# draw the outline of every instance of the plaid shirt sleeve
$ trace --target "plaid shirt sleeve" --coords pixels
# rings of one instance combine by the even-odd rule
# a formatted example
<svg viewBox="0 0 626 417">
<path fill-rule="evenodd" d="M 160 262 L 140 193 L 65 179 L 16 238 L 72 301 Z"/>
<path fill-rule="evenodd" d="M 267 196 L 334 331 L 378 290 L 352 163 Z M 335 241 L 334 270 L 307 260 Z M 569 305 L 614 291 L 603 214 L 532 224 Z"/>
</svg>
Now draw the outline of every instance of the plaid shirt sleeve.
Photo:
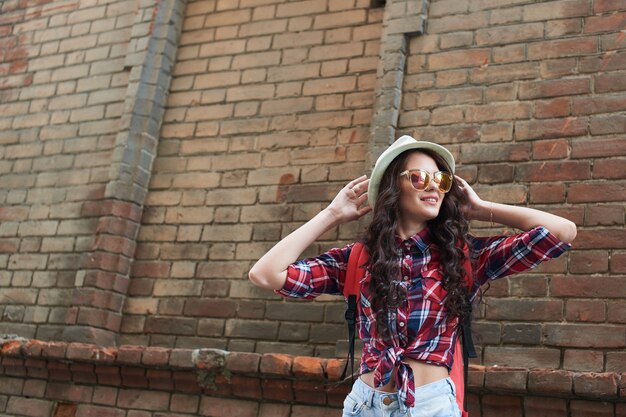
<svg viewBox="0 0 626 417">
<path fill-rule="evenodd" d="M 353 244 L 340 248 L 334 248 L 316 257 L 309 258 L 298 261 L 290 265 L 287 270 L 287 279 L 282 289 L 275 291 L 277 294 L 288 297 L 308 299 L 312 299 L 322 294 L 333 294 L 338 295 L 342 294 L 349 255 Z"/>
<path fill-rule="evenodd" d="M 561 241 L 541 225 L 528 231 L 509 236 L 476 237 L 470 236 L 470 241 L 475 278 L 480 286 L 490 280 L 493 280 L 534 268 L 543 261 L 555 258 L 570 249 L 571 245 Z"/>
</svg>

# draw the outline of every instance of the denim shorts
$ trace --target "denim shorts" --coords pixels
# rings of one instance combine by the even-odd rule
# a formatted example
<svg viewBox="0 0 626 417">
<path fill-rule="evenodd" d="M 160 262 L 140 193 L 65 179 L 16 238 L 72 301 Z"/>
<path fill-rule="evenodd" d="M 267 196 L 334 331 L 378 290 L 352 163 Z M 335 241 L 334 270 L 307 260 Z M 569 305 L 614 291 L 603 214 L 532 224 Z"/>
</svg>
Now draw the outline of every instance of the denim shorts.
<svg viewBox="0 0 626 417">
<path fill-rule="evenodd" d="M 398 393 L 390 393 L 377 390 L 369 386 L 359 378 L 354 383 L 351 391 L 345 399 L 342 417 L 460 417 L 461 413 L 456 403 L 454 382 L 449 378 L 442 379 L 416 388 L 415 403 L 413 407 L 407 408 L 405 404 L 398 403 Z"/>
</svg>

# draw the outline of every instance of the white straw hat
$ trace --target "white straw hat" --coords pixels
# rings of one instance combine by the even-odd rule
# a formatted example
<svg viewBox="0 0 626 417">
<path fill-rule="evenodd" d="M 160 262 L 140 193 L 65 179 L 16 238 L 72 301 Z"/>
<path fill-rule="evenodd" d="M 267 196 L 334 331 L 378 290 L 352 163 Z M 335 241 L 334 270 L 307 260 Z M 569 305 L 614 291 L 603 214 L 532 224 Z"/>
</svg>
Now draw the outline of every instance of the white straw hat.
<svg viewBox="0 0 626 417">
<path fill-rule="evenodd" d="M 410 136 L 406 135 L 399 138 L 384 151 L 378 158 L 371 174 L 368 190 L 368 197 L 369 205 L 374 208 L 378 195 L 380 183 L 384 173 L 392 161 L 399 155 L 404 152 L 409 150 L 422 149 L 429 150 L 441 156 L 445 161 L 452 173 L 455 173 L 455 163 L 454 158 L 450 152 L 444 147 L 438 144 L 426 141 L 418 141 Z"/>
</svg>

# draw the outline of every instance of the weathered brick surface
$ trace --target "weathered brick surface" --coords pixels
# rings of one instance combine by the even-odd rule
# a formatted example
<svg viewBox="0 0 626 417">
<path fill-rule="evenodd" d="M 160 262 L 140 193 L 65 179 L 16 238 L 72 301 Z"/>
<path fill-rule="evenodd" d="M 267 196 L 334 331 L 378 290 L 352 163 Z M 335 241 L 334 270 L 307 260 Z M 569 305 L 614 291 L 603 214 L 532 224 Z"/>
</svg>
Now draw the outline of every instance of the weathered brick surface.
<svg viewBox="0 0 626 417">
<path fill-rule="evenodd" d="M 77 415 L 104 416 L 141 415 L 147 413 L 189 413 L 193 415 L 223 415 L 226 409 L 232 415 L 264 416 L 270 410 L 287 416 L 337 413 L 351 383 L 336 381 L 344 361 L 286 355 L 233 353 L 218 350 L 154 348 L 142 346 L 127 346 L 107 351 L 111 361 L 106 366 L 100 365 L 98 356 L 102 349 L 92 344 L 65 344 L 67 352 L 80 349 L 81 355 L 71 354 L 60 363 L 57 358 L 37 359 L 42 352 L 60 343 L 23 340 L 3 343 L 0 358 L 3 365 L 0 381 L 0 393 L 5 399 L 6 412 L 16 416 L 49 416 L 52 409 L 58 414 L 77 410 Z M 584 403 L 585 409 L 619 405 L 623 398 L 622 386 L 624 375 L 616 372 L 597 373 L 497 367 L 493 368 L 471 365 L 469 387 L 472 398 L 481 400 L 485 414 L 505 412 L 538 415 L 568 409 L 577 409 Z M 39 369 L 53 371 L 64 370 L 64 378 L 51 378 L 35 373 Z M 177 358 L 189 355 L 193 358 L 183 366 Z M 533 395 L 541 395 L 543 403 L 537 400 Z M 164 360 L 145 360 L 161 356 Z M 41 351 L 33 350 L 31 346 L 39 346 Z M 621 415 L 608 413 L 614 417 Z"/>
<path fill-rule="evenodd" d="M 623 332 L 626 259 L 624 252 L 625 154 L 624 133 L 626 46 L 622 32 L 626 7 L 616 0 L 561 0 L 550 2 L 471 0 L 431 2 L 388 0 L 384 9 L 364 0 L 280 1 L 255 0 L 178 2 L 171 8 L 124 1 L 58 3 L 11 1 L 2 3 L 0 13 L 0 305 L 3 332 L 54 339 L 147 344 L 158 348 L 208 346 L 260 353 L 266 352 L 337 356 L 346 332 L 341 318 L 342 302 L 328 298 L 304 304 L 281 301 L 276 295 L 245 282 L 250 265 L 275 242 L 322 209 L 344 183 L 366 171 L 388 141 L 402 133 L 448 145 L 458 159 L 458 170 L 486 200 L 534 206 L 569 217 L 581 227 L 572 252 L 526 275 L 493 283 L 475 323 L 481 334 L 480 364 L 533 367 L 599 372 L 619 369 L 626 340 Z M 525 415 L 541 415 L 539 400 L 484 396 L 483 415 L 498 415 L 507 407 L 525 407 Z M 33 346 L 26 348 L 46 358 L 88 359 L 82 346 Z M 351 227 L 325 234 L 307 256 L 354 239 L 359 228 Z M 314 388 L 288 383 L 287 399 L 322 401 Z M 143 60 L 150 38 L 165 55 L 160 72 Z M 569 381 L 575 395 L 592 396 L 605 381 Z M 163 10 L 182 19 L 182 34 L 178 42 L 173 27 L 154 20 Z M 139 355 L 143 366 L 163 366 L 167 355 L 159 349 Z M 111 402 L 76 408 L 77 415 L 116 413 Z M 213 415 L 216 408 L 197 399 L 189 408 L 169 411 Z M 493 374 L 488 382 L 508 391 L 523 382 Z M 572 414 L 605 411 L 582 401 L 565 404 Z M 140 381 L 143 376 L 128 376 L 134 387 L 168 388 L 165 383 Z M 188 352 L 172 352 L 169 360 L 184 368 L 191 362 Z M 248 400 L 260 395 L 256 384 L 238 380 Z M 165 412 L 162 398 L 151 409 L 139 402 L 135 413 Z M 260 358 L 246 356 L 242 369 L 269 366 Z M 66 382 L 72 370 L 53 366 L 50 376 Z M 317 373 L 317 367 L 295 361 L 299 374 Z M 97 380 L 116 382 L 120 374 L 98 371 Z M 251 402 L 246 412 L 263 416 L 270 411 Z M 122 349 L 117 355 L 133 361 L 138 352 Z M 477 221 L 474 233 L 490 233 L 489 225 Z M 9 397 L 2 413 L 22 406 Z M 295 407 L 287 413 L 316 413 L 308 407 Z M 112 357 L 102 350 L 100 362 L 109 363 Z M 194 384 L 183 379 L 180 385 L 194 391 Z M 135 404 L 125 393 L 124 405 Z"/>
</svg>

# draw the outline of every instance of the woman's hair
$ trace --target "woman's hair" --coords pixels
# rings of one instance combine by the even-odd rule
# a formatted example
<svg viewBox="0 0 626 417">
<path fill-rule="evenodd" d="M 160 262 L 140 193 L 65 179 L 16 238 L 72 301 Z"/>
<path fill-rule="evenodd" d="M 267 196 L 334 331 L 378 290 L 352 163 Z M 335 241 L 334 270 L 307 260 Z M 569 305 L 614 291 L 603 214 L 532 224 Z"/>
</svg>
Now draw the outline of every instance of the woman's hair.
<svg viewBox="0 0 626 417">
<path fill-rule="evenodd" d="M 396 236 L 400 215 L 400 182 L 405 178 L 398 175 L 405 169 L 405 163 L 408 155 L 414 152 L 422 152 L 433 158 L 440 170 L 451 171 L 444 160 L 437 154 L 425 150 L 406 151 L 392 161 L 382 177 L 377 200 L 373 213 L 373 218 L 365 234 L 364 243 L 370 253 L 369 268 L 371 277 L 370 288 L 372 296 L 372 308 L 375 313 L 377 330 L 381 335 L 388 335 L 388 326 L 390 313 L 397 309 L 406 298 L 406 290 L 399 284 L 401 256 L 397 249 Z M 459 209 L 466 201 L 455 180 L 451 190 L 446 194 L 437 217 L 426 223 L 430 229 L 432 241 L 438 246 L 440 253 L 440 261 L 444 278 L 442 284 L 447 293 L 444 305 L 450 314 L 463 319 L 467 313 L 464 307 L 470 290 L 466 285 L 464 264 L 467 259 L 462 247 L 467 247 L 468 221 Z"/>
</svg>

